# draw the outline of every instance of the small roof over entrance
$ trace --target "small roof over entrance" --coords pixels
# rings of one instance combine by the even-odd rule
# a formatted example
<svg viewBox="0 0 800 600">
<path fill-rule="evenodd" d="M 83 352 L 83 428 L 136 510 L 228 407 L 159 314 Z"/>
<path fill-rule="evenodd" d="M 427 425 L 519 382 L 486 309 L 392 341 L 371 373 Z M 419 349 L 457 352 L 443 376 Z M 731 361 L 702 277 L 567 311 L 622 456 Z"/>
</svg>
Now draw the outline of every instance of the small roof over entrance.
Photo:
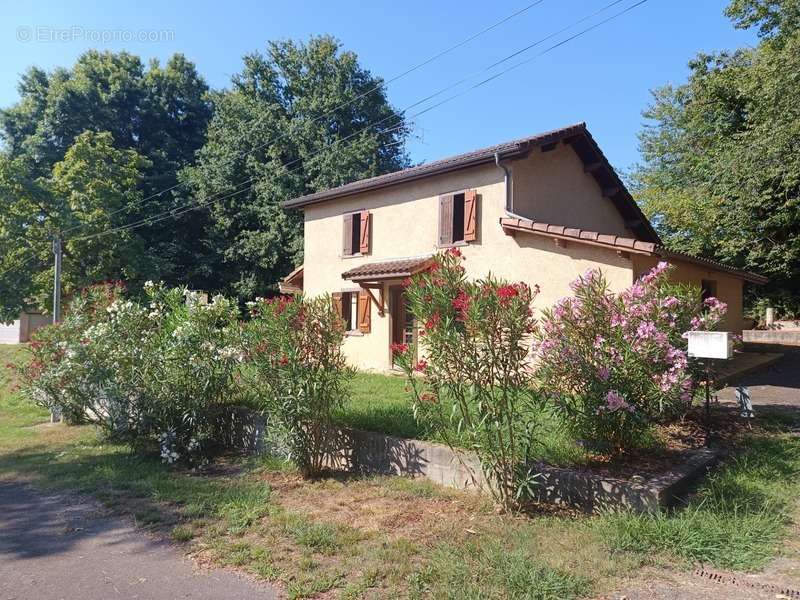
<svg viewBox="0 0 800 600">
<path fill-rule="evenodd" d="M 433 259 L 430 255 L 424 257 L 406 258 L 388 261 L 376 262 L 361 265 L 342 273 L 342 278 L 356 282 L 376 281 L 409 277 L 429 267 L 433 263 Z"/>
</svg>

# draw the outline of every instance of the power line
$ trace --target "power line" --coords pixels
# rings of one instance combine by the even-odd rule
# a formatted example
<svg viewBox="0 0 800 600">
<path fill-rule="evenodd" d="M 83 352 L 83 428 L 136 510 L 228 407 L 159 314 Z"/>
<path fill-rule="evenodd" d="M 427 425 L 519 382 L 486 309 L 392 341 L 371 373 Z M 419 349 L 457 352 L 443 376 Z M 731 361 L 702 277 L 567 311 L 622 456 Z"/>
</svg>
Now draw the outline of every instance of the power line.
<svg viewBox="0 0 800 600">
<path fill-rule="evenodd" d="M 493 75 L 414 114 L 410 118 L 415 118 L 456 99 L 473 90 L 483 86 L 500 77 L 572 41 L 646 3 L 649 0 L 642 0 L 550 46 L 541 52 L 525 60 L 519 62 Z M 135 229 L 186 213 L 209 204 L 227 199 L 247 191 L 256 178 L 254 177 L 236 185 L 234 190 L 244 185 L 249 186 L 239 190 L 219 194 L 203 201 L 194 201 L 131 224 L 76 238 L 75 241 L 91 239 L 113 233 Z M 402 113 L 462 84 L 466 81 L 495 67 L 546 41 L 618 4 L 624 0 L 615 0 L 600 9 L 545 37 L 515 52 L 471 75 L 445 87 L 430 95 L 408 106 L 400 112 Z M 397 115 L 390 115 L 351 134 L 327 144 L 306 158 L 312 158 L 327 148 L 353 137 L 392 118 L 397 118 Z M 287 167 L 301 161 L 301 157 L 279 166 Z M 402 127 L 396 124 L 395 128 Z"/>
<path fill-rule="evenodd" d="M 493 30 L 514 18 L 520 16 L 546 0 L 535 0 L 518 10 L 445 49 L 385 81 L 381 82 L 368 90 L 312 119 L 310 123 L 314 123 L 338 111 L 400 79 L 416 71 Z M 106 215 L 108 217 L 141 205 L 150 200 L 180 187 L 181 183 L 176 184 L 161 190 L 133 203 L 132 205 L 120 208 Z M 253 153 L 286 137 L 291 131 L 285 131 L 279 135 L 250 149 L 234 155 L 228 160 L 233 161 Z M 256 119 L 249 125 L 250 129 L 255 128 L 264 118 L 264 114 Z M 83 227 L 87 224 L 78 224 L 64 230 L 64 234 Z M 290 119 L 290 124 L 294 123 Z"/>
</svg>

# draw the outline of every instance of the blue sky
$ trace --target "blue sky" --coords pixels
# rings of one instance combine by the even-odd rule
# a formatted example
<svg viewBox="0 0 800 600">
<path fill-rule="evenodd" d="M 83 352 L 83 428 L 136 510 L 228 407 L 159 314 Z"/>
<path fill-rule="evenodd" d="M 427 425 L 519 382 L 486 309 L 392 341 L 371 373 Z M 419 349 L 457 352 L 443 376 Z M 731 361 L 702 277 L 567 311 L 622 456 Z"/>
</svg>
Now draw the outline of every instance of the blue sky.
<svg viewBox="0 0 800 600">
<path fill-rule="evenodd" d="M 4 18 L 0 24 L 0 107 L 16 101 L 18 75 L 32 64 L 48 69 L 69 65 L 86 49 L 128 50 L 143 57 L 164 60 L 173 53 L 181 52 L 194 62 L 212 87 L 223 88 L 240 68 L 242 55 L 265 47 L 267 41 L 329 33 L 339 38 L 347 49 L 357 52 L 363 65 L 387 79 L 528 4 L 530 0 L 495 2 L 408 0 L 404 1 L 300 0 L 293 2 L 242 2 L 138 0 L 134 2 L 7 2 L 3 7 Z M 641 112 L 650 100 L 649 90 L 668 82 L 681 83 L 687 76 L 686 62 L 699 51 L 729 49 L 757 42 L 754 32 L 735 31 L 723 14 L 726 0 L 650 0 L 642 6 L 487 85 L 418 118 L 408 149 L 414 162 L 430 160 L 584 120 L 616 168 L 626 169 L 639 159 L 636 134 L 642 128 Z M 544 0 L 540 5 L 439 60 L 389 86 L 389 99 L 400 109 L 451 82 L 460 79 L 604 6 L 609 0 Z M 150 31 L 157 41 L 104 41 L 100 35 L 127 35 Z M 626 0 L 603 15 L 633 4 L 635 0 Z"/>
</svg>

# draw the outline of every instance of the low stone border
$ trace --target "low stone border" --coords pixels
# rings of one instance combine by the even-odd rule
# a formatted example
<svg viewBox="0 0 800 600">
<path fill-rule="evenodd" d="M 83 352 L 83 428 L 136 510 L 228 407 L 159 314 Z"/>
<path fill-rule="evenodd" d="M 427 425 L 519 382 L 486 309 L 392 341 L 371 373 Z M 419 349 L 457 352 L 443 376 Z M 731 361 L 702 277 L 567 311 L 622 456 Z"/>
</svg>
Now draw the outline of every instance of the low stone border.
<svg viewBox="0 0 800 600">
<path fill-rule="evenodd" d="M 596 513 L 609 510 L 628 509 L 637 512 L 656 512 L 661 509 L 673 506 L 685 495 L 693 483 L 703 477 L 719 458 L 719 453 L 713 449 L 702 448 L 681 453 L 681 463 L 655 476 L 635 476 L 627 479 L 608 477 L 587 469 L 554 467 L 547 465 L 539 465 L 537 470 L 542 473 L 537 497 L 538 501 L 576 508 L 587 513 Z"/>
<path fill-rule="evenodd" d="M 744 344 L 758 344 L 759 346 L 780 347 L 800 347 L 800 331 L 772 329 L 774 330 L 745 330 L 742 333 Z"/>
<path fill-rule="evenodd" d="M 705 475 L 719 457 L 716 451 L 706 448 L 682 452 L 680 464 L 655 476 L 622 479 L 604 476 L 585 468 L 560 468 L 538 463 L 533 470 L 541 474 L 537 486 L 536 500 L 578 509 L 588 513 L 617 509 L 628 509 L 637 512 L 654 512 L 673 505 L 686 493 L 692 483 Z M 488 482 L 481 476 L 480 464 L 476 456 L 470 452 L 456 453 L 445 445 L 340 427 L 336 446 L 342 449 L 330 455 L 327 461 L 331 468 L 359 474 L 378 474 L 423 477 L 445 486 L 465 490 L 483 490 Z M 265 436 L 267 420 L 265 416 L 249 409 L 237 408 L 220 420 L 222 439 L 230 447 L 251 453 L 264 453 L 270 451 Z"/>
</svg>

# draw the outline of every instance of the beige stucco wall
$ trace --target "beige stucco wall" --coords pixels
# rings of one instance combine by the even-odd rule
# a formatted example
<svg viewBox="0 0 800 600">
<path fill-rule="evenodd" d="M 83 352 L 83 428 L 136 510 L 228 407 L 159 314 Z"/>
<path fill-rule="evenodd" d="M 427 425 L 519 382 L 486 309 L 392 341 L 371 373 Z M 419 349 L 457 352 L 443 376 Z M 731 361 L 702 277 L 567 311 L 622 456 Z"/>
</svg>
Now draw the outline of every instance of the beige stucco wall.
<svg viewBox="0 0 800 600">
<path fill-rule="evenodd" d="M 363 263 L 433 254 L 437 251 L 438 229 L 438 196 L 443 193 L 467 189 L 477 189 L 479 200 L 478 241 L 462 247 L 468 277 L 478 278 L 490 272 L 505 279 L 540 285 L 541 292 L 533 308 L 547 307 L 569 293 L 569 282 L 589 268 L 602 268 L 614 289 L 622 289 L 632 283 L 633 273 L 630 260 L 619 256 L 613 251 L 580 244 L 567 244 L 566 248 L 557 247 L 553 240 L 527 234 L 507 235 L 498 223 L 504 215 L 505 192 L 502 171 L 492 164 L 467 170 L 443 175 L 307 207 L 305 213 L 304 291 L 308 296 L 358 289 L 356 285 L 341 278 L 341 273 Z M 581 226 L 602 231 L 606 221 L 611 221 L 604 208 L 594 211 L 598 202 L 611 203 L 600 196 L 599 188 L 591 198 L 580 161 L 568 158 L 573 151 L 566 146 L 565 152 L 535 153 L 530 161 L 518 162 L 514 172 L 516 178 L 531 168 L 532 160 L 544 157 L 565 183 L 562 198 L 571 197 L 576 189 L 582 188 L 586 204 L 592 205 Z M 372 306 L 372 328 L 369 334 L 348 336 L 344 348 L 351 363 L 361 368 L 383 370 L 391 365 L 389 348 L 391 332 L 389 311 L 382 318 Z M 342 257 L 342 214 L 363 209 L 372 211 L 372 248 L 369 256 Z M 554 215 L 558 197 L 557 180 L 527 176 L 523 184 L 517 182 L 516 191 L 530 198 L 548 198 Z M 568 223 L 573 216 L 568 212 L 555 223 Z M 576 211 L 570 200 L 560 204 L 570 211 Z M 567 161 L 567 166 L 560 166 L 551 156 Z"/>
<path fill-rule="evenodd" d="M 625 225 L 625 221 L 610 199 L 602 197 L 602 191 L 592 175 L 585 173 L 582 162 L 569 145 L 559 144 L 553 150 L 546 152 L 535 151 L 526 158 L 511 163 L 514 186 L 514 208 L 517 213 L 535 221 L 630 237 L 636 237 Z"/>
<path fill-rule="evenodd" d="M 474 188 L 478 193 L 478 241 L 461 247 L 466 259 L 464 263 L 469 278 L 479 278 L 490 272 L 504 279 L 540 285 L 541 292 L 534 303 L 534 310 L 551 306 L 559 299 L 571 293 L 569 283 L 579 274 L 591 268 L 602 268 L 613 290 L 621 290 L 630 285 L 636 277 L 656 264 L 656 259 L 639 255 L 620 256 L 613 250 L 569 242 L 563 247 L 556 246 L 552 239 L 524 233 L 508 236 L 499 225 L 499 219 L 505 215 L 505 192 L 502 170 L 490 164 L 310 206 L 305 209 L 304 291 L 308 295 L 359 290 L 357 284 L 341 279 L 342 273 L 361 264 L 385 260 L 430 255 L 438 250 L 438 198 L 440 194 Z M 561 145 L 546 154 L 536 150 L 527 158 L 513 162 L 516 213 L 538 221 L 633 237 L 609 199 L 604 198 L 593 178 L 584 173 L 582 164 L 569 146 Z M 390 311 L 381 317 L 373 305 L 371 309 L 371 333 L 348 335 L 343 349 L 351 363 L 362 369 L 387 370 L 392 363 L 389 348 L 392 329 Z M 701 279 L 717 280 L 717 296 L 730 306 L 725 328 L 740 332 L 742 321 L 742 282 L 735 277 L 676 260 L 675 280 L 699 285 Z M 372 211 L 372 247 L 369 256 L 342 257 L 342 214 L 365 209 Z M 385 285 L 388 310 L 388 285 L 401 283 L 396 280 Z"/>
<path fill-rule="evenodd" d="M 710 269 L 688 262 L 677 260 L 669 260 L 670 264 L 674 265 L 675 269 L 671 278 L 678 282 L 691 284 L 700 287 L 702 279 L 712 280 L 717 283 L 717 297 L 728 305 L 727 314 L 720 328 L 741 334 L 743 318 L 743 283 L 741 279 L 720 271 Z M 634 256 L 634 273 L 637 277 L 655 266 L 659 259 L 645 256 Z"/>
</svg>

